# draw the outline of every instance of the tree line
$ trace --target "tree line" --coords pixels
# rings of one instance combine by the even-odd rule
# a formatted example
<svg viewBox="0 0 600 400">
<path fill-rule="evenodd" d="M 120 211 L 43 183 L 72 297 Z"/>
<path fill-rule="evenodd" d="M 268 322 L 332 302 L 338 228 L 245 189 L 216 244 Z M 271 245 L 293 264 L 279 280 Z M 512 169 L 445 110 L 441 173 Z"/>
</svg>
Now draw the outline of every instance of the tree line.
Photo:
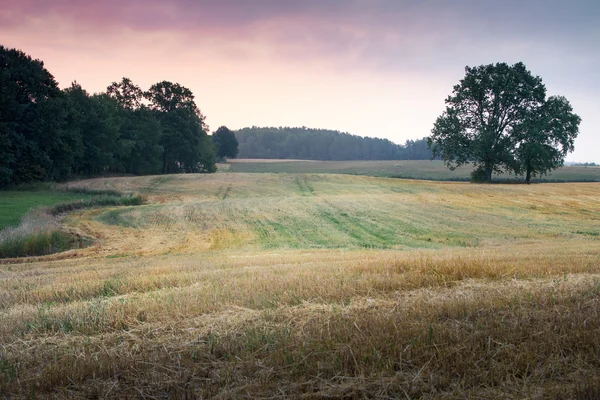
<svg viewBox="0 0 600 400">
<path fill-rule="evenodd" d="M 525 176 L 526 182 L 563 165 L 566 154 L 573 151 L 581 120 L 564 96 L 546 96 L 546 89 L 540 77 L 532 75 L 521 62 L 512 66 L 501 63 L 466 68 L 464 77 L 446 100 L 446 110 L 436 121 L 429 137 L 399 145 L 385 139 L 362 137 L 332 130 L 282 127 L 250 127 L 233 132 L 222 126 L 211 136 L 191 91 L 178 83 L 161 81 L 144 91 L 127 78 L 110 84 L 105 92 L 90 94 L 75 81 L 62 91 L 41 60 L 35 60 L 21 51 L 0 46 L 0 187 L 35 181 L 60 181 L 79 176 L 91 176 L 109 173 L 160 174 L 216 171 L 216 160 L 228 157 L 327 160 L 409 160 L 440 158 L 451 168 L 470 163 L 474 165 L 473 180 L 490 182 L 494 173 L 510 172 Z"/>
<path fill-rule="evenodd" d="M 258 127 L 254 126 L 235 131 L 235 135 L 239 143 L 239 158 L 291 159 L 326 160 L 389 160 L 432 159 L 432 152 L 428 149 L 426 139 L 414 140 L 409 140 L 402 146 L 385 139 L 358 136 L 333 130 L 317 129 L 312 129 L 304 127 Z"/>
<path fill-rule="evenodd" d="M 75 82 L 62 91 L 53 76 L 45 69 L 42 61 L 33 59 L 21 51 L 0 46 L 0 186 L 14 185 L 34 181 L 61 181 L 77 176 L 90 176 L 107 173 L 160 174 L 188 172 L 216 172 L 214 146 L 205 123 L 205 118 L 199 110 L 189 89 L 177 83 L 162 81 L 144 91 L 127 78 L 109 85 L 104 93 L 90 94 Z"/>
</svg>

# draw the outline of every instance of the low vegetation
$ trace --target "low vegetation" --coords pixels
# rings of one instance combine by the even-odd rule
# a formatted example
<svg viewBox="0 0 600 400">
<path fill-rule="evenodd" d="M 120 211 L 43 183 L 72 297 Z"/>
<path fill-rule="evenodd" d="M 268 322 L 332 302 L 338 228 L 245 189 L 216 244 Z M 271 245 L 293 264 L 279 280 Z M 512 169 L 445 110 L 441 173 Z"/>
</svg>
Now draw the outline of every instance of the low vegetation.
<svg viewBox="0 0 600 400">
<path fill-rule="evenodd" d="M 69 232 L 62 228 L 59 223 L 61 215 L 77 210 L 99 207 L 140 205 L 143 201 L 141 195 L 123 194 L 113 190 L 102 191 L 76 187 L 58 189 L 52 186 L 36 185 L 35 191 L 25 190 L 2 192 L 2 201 L 13 214 L 3 220 L 12 224 L 0 230 L 0 258 L 8 258 L 47 255 L 71 249 L 84 247 L 90 243 L 89 239 L 73 232 Z M 70 199 L 70 201 L 53 204 L 59 199 Z M 15 224 L 16 219 L 19 223 Z"/>
<path fill-rule="evenodd" d="M 67 228 L 95 238 L 95 245 L 77 251 L 75 258 L 0 264 L 0 392 L 15 396 L 67 398 L 179 397 L 362 398 L 596 398 L 600 392 L 600 245 L 600 189 L 596 183 L 521 185 L 475 185 L 463 183 L 415 181 L 350 175 L 224 173 L 211 175 L 179 175 L 88 180 L 73 185 L 91 190 L 127 190 L 143 193 L 149 203 L 135 207 L 86 209 L 70 214 L 63 222 Z"/>
<path fill-rule="evenodd" d="M 366 161 L 326 161 L 292 160 L 250 159 L 238 159 L 230 160 L 230 164 L 223 164 L 219 165 L 219 171 L 242 172 L 281 173 L 329 173 L 373 176 L 442 181 L 471 181 L 473 168 L 467 165 L 450 170 L 440 160 Z M 600 168 L 593 166 L 565 166 L 540 177 L 532 178 L 532 182 L 600 182 Z M 497 182 L 513 183 L 522 182 L 521 178 L 509 173 L 495 174 L 493 180 Z"/>
<path fill-rule="evenodd" d="M 52 206 L 58 204 L 82 199 L 81 194 L 71 192 L 55 190 L 53 187 L 36 187 L 34 188 L 26 188 L 19 190 L 6 190 L 0 191 L 0 230 L 19 225 L 21 218 L 29 212 L 32 208 Z"/>
</svg>

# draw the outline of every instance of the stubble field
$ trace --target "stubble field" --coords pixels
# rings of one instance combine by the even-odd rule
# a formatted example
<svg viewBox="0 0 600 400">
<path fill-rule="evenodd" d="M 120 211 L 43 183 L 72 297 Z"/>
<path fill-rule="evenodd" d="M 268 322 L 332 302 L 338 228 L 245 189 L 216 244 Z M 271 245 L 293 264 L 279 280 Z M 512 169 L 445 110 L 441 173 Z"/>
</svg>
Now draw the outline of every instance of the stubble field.
<svg viewBox="0 0 600 400">
<path fill-rule="evenodd" d="M 270 173 L 330 173 L 413 179 L 421 179 L 439 181 L 470 181 L 473 167 L 470 163 L 450 171 L 441 160 L 406 160 L 336 161 L 298 160 L 274 159 L 232 159 L 227 164 L 223 164 L 220 168 L 224 168 L 232 172 Z M 532 182 L 600 182 L 600 166 L 564 166 L 548 173 L 547 175 L 533 177 Z M 508 173 L 494 175 L 494 180 L 506 183 L 523 182 L 524 177 Z"/>
<path fill-rule="evenodd" d="M 593 398 L 600 394 L 600 185 L 596 183 L 517 185 L 479 185 L 326 174 L 252 174 L 232 173 L 96 179 L 73 184 L 92 189 L 108 189 L 141 193 L 148 200 L 143 206 L 94 209 L 71 213 L 64 222 L 66 229 L 95 239 L 92 247 L 29 260 L 4 260 L 0 267 L 0 394 L 15 397 L 192 398 Z"/>
</svg>

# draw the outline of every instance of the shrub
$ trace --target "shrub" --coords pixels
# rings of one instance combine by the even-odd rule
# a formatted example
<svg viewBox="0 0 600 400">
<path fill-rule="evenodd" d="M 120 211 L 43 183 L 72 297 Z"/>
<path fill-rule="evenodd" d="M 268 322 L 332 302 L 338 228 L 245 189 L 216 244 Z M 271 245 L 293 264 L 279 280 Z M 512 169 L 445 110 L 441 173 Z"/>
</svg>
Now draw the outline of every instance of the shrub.
<svg viewBox="0 0 600 400">
<path fill-rule="evenodd" d="M 40 256 L 65 251 L 74 248 L 80 248 L 86 245 L 87 241 L 79 237 L 60 231 L 48 231 L 35 233 L 27 236 L 15 236 L 0 242 L 0 258 L 26 257 L 31 256 Z"/>
<path fill-rule="evenodd" d="M 109 194 L 105 194 L 78 201 L 63 203 L 54 206 L 49 210 L 50 214 L 55 215 L 82 209 L 98 207 L 115 206 L 131 206 L 143 204 L 143 198 L 139 195 L 132 195 L 124 196 Z"/>
</svg>

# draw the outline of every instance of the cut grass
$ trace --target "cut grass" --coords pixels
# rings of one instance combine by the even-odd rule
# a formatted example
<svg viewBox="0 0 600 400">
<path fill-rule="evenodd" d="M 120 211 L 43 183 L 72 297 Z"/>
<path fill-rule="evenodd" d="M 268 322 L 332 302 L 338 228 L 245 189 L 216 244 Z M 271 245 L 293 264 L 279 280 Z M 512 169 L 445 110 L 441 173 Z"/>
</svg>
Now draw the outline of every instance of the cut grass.
<svg viewBox="0 0 600 400">
<path fill-rule="evenodd" d="M 211 247 L 211 241 L 217 241 L 219 248 L 275 249 L 280 248 L 377 248 L 386 249 L 459 247 L 477 246 L 486 241 L 500 243 L 507 240 L 518 240 L 588 234 L 591 238 L 597 230 L 598 216 L 594 185 L 581 184 L 567 188 L 560 185 L 480 185 L 424 182 L 354 176 L 274 174 L 223 174 L 194 180 L 173 177 L 162 192 L 156 188 L 154 198 L 164 202 L 133 209 L 128 208 L 108 211 L 97 215 L 96 220 L 115 226 L 137 228 L 139 232 L 158 229 L 168 233 L 183 246 L 193 249 L 203 240 L 207 247 Z M 185 198 L 184 202 L 164 201 L 164 196 L 171 187 L 177 188 L 177 196 Z M 189 239 L 197 233 L 204 233 L 204 238 Z M 225 231 L 228 240 L 221 240 Z M 203 187 L 215 187 L 214 192 Z M 222 193 L 230 193 L 224 200 Z"/>
<path fill-rule="evenodd" d="M 599 244 L 600 188 L 597 184 L 488 185 L 410 181 L 342 175 L 224 173 L 220 174 L 171 176 L 166 180 L 144 177 L 93 180 L 82 183 L 92 189 L 134 190 L 147 193 L 149 204 L 140 207 L 84 210 L 65 219 L 67 226 L 98 238 L 99 245 L 78 251 L 78 258 L 0 265 L 0 392 L 8 397 L 99 398 L 464 398 L 596 398 L 600 387 L 600 248 Z"/>
<path fill-rule="evenodd" d="M 378 161 L 329 161 L 275 160 L 231 159 L 228 165 L 227 172 L 278 173 L 328 173 L 361 175 L 410 179 L 418 179 L 444 181 L 470 181 L 473 168 L 467 165 L 451 171 L 440 160 L 400 160 Z M 533 178 L 531 182 L 600 182 L 600 167 L 566 166 L 553 171 L 546 176 Z M 523 178 L 508 174 L 494 175 L 494 181 L 505 182 L 517 182 L 522 183 Z"/>
</svg>

